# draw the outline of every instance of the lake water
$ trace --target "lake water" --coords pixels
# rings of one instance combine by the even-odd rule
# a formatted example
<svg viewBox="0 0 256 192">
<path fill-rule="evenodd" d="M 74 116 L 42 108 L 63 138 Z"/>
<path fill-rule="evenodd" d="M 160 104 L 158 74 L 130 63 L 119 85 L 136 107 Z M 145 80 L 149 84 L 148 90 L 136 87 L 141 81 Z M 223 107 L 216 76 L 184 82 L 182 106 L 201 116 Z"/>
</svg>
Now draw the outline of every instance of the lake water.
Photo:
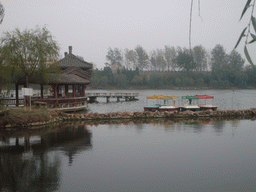
<svg viewBox="0 0 256 192">
<path fill-rule="evenodd" d="M 178 122 L 166 119 L 144 121 L 117 121 L 110 123 L 74 122 L 57 125 L 48 129 L 29 131 L 17 131 L 10 134 L 0 130 L 0 191 L 59 191 L 63 192 L 82 191 L 137 191 L 218 191 L 256 191 L 256 128 L 255 120 L 222 120 L 192 121 Z M 223 109 L 244 109 L 255 107 L 254 100 L 255 90 L 230 91 L 222 90 L 206 91 L 191 91 L 191 94 L 207 94 L 215 96 L 214 104 Z M 116 102 L 114 98 L 110 103 L 106 103 L 104 99 L 97 104 L 89 104 L 89 111 L 98 112 L 123 111 L 142 111 L 144 106 L 148 101 L 144 97 L 155 94 L 170 94 L 166 91 L 157 91 L 148 90 L 140 92 L 139 101 L 121 102 Z M 187 95 L 189 91 L 179 91 L 172 91 L 170 95 Z"/>
<path fill-rule="evenodd" d="M 133 111 L 131 112 L 139 111 L 143 111 L 143 107 L 149 104 L 159 103 L 163 103 L 163 101 L 152 99 L 146 99 L 147 96 L 158 95 L 160 94 L 169 96 L 173 95 L 174 96 L 178 96 L 181 98 L 177 99 L 179 105 L 183 105 L 181 104 L 185 101 L 182 101 L 181 96 L 200 94 L 205 94 L 214 96 L 213 100 L 207 100 L 210 104 L 212 103 L 218 107 L 218 110 L 222 110 L 235 109 L 233 110 L 256 108 L 256 102 L 255 98 L 256 94 L 256 90 L 251 90 L 245 89 L 247 90 L 127 90 L 129 91 L 117 90 L 112 91 L 108 90 L 89 90 L 86 92 L 101 92 L 105 93 L 109 92 L 114 93 L 122 92 L 129 93 L 139 93 L 138 101 L 134 101 L 126 102 L 122 99 L 118 103 L 116 98 L 110 98 L 111 103 L 106 103 L 106 98 L 99 98 L 97 99 L 99 103 L 95 104 L 89 104 L 89 108 L 88 108 L 90 112 L 106 112 L 113 111 L 111 112 L 124 111 Z M 198 101 L 204 103 L 205 101 Z"/>
</svg>

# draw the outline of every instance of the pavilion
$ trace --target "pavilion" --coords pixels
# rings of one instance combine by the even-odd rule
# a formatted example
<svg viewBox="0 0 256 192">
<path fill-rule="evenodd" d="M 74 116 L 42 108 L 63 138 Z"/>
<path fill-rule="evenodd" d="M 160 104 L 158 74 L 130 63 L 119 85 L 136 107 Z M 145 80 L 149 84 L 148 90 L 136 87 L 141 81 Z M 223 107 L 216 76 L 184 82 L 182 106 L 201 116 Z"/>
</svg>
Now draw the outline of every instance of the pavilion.
<svg viewBox="0 0 256 192">
<path fill-rule="evenodd" d="M 47 104 L 47 106 L 55 108 L 72 107 L 80 106 L 86 104 L 87 98 L 85 95 L 85 90 L 90 82 L 89 80 L 92 74 L 93 64 L 87 62 L 76 56 L 72 52 L 72 46 L 69 46 L 69 52 L 64 52 L 64 58 L 58 61 L 57 64 L 61 69 L 61 73 L 59 75 L 49 74 L 49 83 L 29 82 L 32 83 L 40 84 L 41 90 L 40 98 L 36 99 L 32 99 L 32 104 L 35 104 L 37 102 L 43 102 Z M 51 89 L 52 94 L 50 97 L 44 98 L 44 92 L 43 94 L 44 85 L 50 85 L 52 90 Z M 16 83 L 16 106 L 19 106 L 19 91 L 18 87 L 20 83 Z"/>
</svg>

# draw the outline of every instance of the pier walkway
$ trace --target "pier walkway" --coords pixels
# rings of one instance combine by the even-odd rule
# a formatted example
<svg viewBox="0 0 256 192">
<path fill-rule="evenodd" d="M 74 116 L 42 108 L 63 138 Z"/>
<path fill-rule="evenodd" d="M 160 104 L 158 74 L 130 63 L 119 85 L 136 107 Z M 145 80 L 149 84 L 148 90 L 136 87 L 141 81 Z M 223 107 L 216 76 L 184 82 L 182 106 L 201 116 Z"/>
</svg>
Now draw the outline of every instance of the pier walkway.
<svg viewBox="0 0 256 192">
<path fill-rule="evenodd" d="M 139 94 L 140 93 L 87 93 L 85 94 L 89 100 L 88 102 L 91 103 L 96 102 L 98 97 L 102 97 L 106 98 L 106 102 L 109 102 L 110 100 L 110 98 L 117 98 L 117 101 L 120 101 L 121 98 L 126 100 L 125 101 L 137 100 L 136 99 L 137 96 L 138 98 Z"/>
</svg>

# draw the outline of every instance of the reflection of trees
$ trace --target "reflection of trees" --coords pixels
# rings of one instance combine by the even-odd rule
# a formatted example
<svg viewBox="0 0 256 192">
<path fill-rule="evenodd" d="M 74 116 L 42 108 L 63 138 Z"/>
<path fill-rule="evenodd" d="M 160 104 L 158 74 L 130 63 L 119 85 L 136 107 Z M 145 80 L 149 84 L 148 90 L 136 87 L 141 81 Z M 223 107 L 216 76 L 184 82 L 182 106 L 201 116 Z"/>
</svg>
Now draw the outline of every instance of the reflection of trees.
<svg viewBox="0 0 256 192">
<path fill-rule="evenodd" d="M 55 191 L 58 187 L 59 174 L 58 171 L 60 163 L 58 156 L 54 158 L 51 162 L 47 154 L 43 153 L 38 156 L 34 156 L 28 159 L 23 159 L 22 154 L 18 153 L 1 153 L 0 156 L 1 161 L 0 162 L 0 191 Z"/>
<path fill-rule="evenodd" d="M 28 136 L 26 135 L 23 146 L 19 144 L 19 140 L 17 135 L 15 146 L 0 147 L 0 191 L 54 191 L 58 189 L 59 181 L 60 181 L 59 168 L 61 162 L 58 155 L 53 155 L 47 152 L 58 149 L 64 152 L 69 158 L 69 162 L 72 163 L 74 155 L 91 148 L 91 134 L 84 125 L 74 126 L 64 127 L 56 131 L 45 134 L 40 136 L 41 140 L 34 143 L 30 140 Z M 6 134 L 4 137 L 7 144 L 11 137 L 12 136 L 6 137 Z M 18 136 L 22 137 L 22 135 Z"/>
<path fill-rule="evenodd" d="M 222 133 L 223 132 L 224 124 L 225 126 L 225 121 L 220 121 L 222 120 L 218 121 L 214 121 L 213 126 L 213 127 L 216 133 Z"/>
<path fill-rule="evenodd" d="M 233 127 L 238 127 L 239 123 L 239 121 L 238 120 L 235 120 L 231 121 L 232 128 Z"/>
<path fill-rule="evenodd" d="M 69 163 L 72 163 L 74 155 L 86 150 L 90 149 L 92 147 L 91 142 L 91 134 L 86 128 L 84 125 L 78 125 L 80 126 L 74 125 L 76 126 L 65 128 L 61 128 L 61 130 L 57 132 L 46 135 L 41 136 L 41 143 L 38 145 L 33 146 L 33 149 L 37 149 L 37 151 L 42 150 L 47 150 L 50 148 L 58 148 L 66 154 L 69 158 Z"/>
<path fill-rule="evenodd" d="M 194 132 L 198 133 L 202 131 L 205 126 L 202 124 L 206 124 L 209 122 L 207 121 L 203 122 L 199 121 L 197 122 L 193 121 L 191 122 L 187 121 L 189 122 L 185 122 L 183 123 L 187 126 L 186 127 L 192 128 L 194 131 Z"/>
</svg>

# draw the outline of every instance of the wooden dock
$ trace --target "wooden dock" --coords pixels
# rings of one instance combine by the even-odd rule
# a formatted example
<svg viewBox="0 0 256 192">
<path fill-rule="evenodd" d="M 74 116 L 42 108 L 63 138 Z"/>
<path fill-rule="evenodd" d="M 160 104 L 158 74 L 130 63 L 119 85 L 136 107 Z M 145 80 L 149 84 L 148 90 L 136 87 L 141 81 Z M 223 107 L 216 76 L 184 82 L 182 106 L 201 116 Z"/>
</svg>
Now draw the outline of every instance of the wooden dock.
<svg viewBox="0 0 256 192">
<path fill-rule="evenodd" d="M 138 100 L 135 98 L 139 96 L 139 93 L 87 93 L 85 94 L 89 100 L 87 101 L 90 103 L 96 102 L 98 97 L 102 97 L 106 98 L 106 102 L 109 102 L 110 100 L 110 98 L 117 98 L 117 101 L 120 101 L 120 99 L 124 99 L 126 101 Z"/>
</svg>

